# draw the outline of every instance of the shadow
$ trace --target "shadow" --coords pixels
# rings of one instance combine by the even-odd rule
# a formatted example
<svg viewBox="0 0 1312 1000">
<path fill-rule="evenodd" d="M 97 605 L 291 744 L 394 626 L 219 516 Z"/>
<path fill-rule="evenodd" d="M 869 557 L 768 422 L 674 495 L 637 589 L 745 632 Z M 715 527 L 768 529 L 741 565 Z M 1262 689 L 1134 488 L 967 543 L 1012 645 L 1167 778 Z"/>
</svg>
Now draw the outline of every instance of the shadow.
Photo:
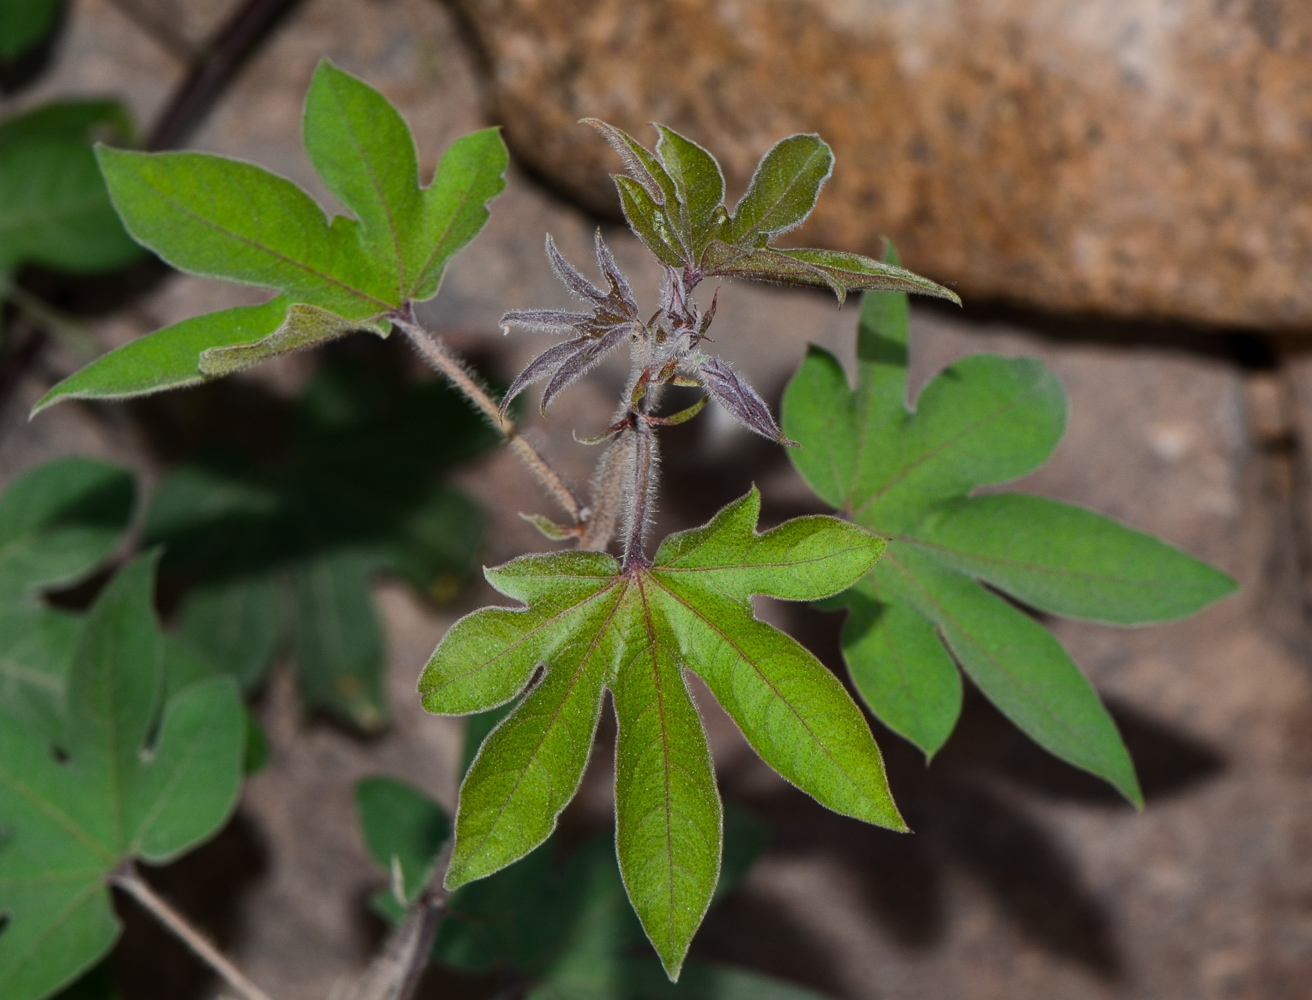
<svg viewBox="0 0 1312 1000">
<path fill-rule="evenodd" d="M 217 837 L 173 864 L 160 868 L 141 867 L 142 874 L 157 892 L 180 911 L 225 952 L 231 951 L 241 932 L 242 901 L 247 891 L 264 875 L 269 866 L 268 852 L 258 830 L 240 811 Z M 160 997 L 187 1000 L 209 995 L 215 976 L 138 904 L 116 892 L 116 906 L 125 928 L 109 962 L 124 1000 L 153 1000 Z"/>
<path fill-rule="evenodd" d="M 763 766 L 751 756 L 721 776 L 726 797 L 742 802 L 772 826 L 771 852 L 792 857 L 828 856 L 843 866 L 865 908 L 894 942 L 907 949 L 929 950 L 942 943 L 951 916 L 944 886 L 948 873 L 956 870 L 984 889 L 1000 914 L 1036 946 L 1109 982 L 1125 972 L 1112 907 L 1085 883 L 1078 865 L 1029 806 L 1036 801 L 1070 802 L 1097 809 L 1130 809 L 1107 784 L 1056 759 L 1034 744 L 968 684 L 962 714 L 952 738 L 928 768 L 920 751 L 871 719 L 896 798 L 913 835 L 902 835 L 866 826 L 829 812 L 802 793 L 778 781 L 764 785 L 751 772 Z M 1148 802 L 1183 794 L 1220 774 L 1226 760 L 1210 746 L 1131 707 L 1115 702 L 1108 705 L 1134 758 Z M 786 630 L 812 651 L 851 688 L 840 656 L 841 617 L 798 605 L 785 605 Z M 792 977 L 817 984 L 825 971 L 820 968 L 790 970 Z"/>
<path fill-rule="evenodd" d="M 16 93 L 31 83 L 47 69 L 60 40 L 67 20 L 67 4 L 61 3 L 50 29 L 42 38 L 8 60 L 0 60 L 0 95 L 6 96 Z"/>
</svg>

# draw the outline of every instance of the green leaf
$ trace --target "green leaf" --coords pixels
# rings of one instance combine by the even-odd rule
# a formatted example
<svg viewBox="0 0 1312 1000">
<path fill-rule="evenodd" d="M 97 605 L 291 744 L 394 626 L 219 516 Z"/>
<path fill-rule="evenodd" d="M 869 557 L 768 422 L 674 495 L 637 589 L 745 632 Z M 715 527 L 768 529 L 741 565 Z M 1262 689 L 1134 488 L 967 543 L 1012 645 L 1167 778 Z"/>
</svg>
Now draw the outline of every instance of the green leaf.
<svg viewBox="0 0 1312 1000">
<path fill-rule="evenodd" d="M 985 581 L 1037 609 L 1073 617 L 1127 625 L 1169 620 L 1186 616 L 1235 591 L 1235 582 L 1215 569 L 1146 534 L 1125 527 L 1091 511 L 1037 496 L 1003 494 L 969 498 L 952 504 L 930 516 L 921 530 L 922 544 L 948 565 Z"/>
<path fill-rule="evenodd" d="M 296 566 L 291 574 L 295 609 L 294 643 L 298 684 L 307 704 L 345 719 L 363 731 L 377 731 L 385 725 L 388 715 L 384 679 L 384 639 L 371 599 L 370 580 L 375 563 L 369 553 L 348 551 L 323 553 Z"/>
<path fill-rule="evenodd" d="M 785 232 L 801 224 L 813 209 L 821 188 L 832 171 L 833 153 L 817 135 L 797 134 L 781 140 L 766 153 L 756 169 L 747 192 L 737 204 L 726 230 L 725 241 L 731 244 L 754 245 L 758 237 Z"/>
<path fill-rule="evenodd" d="M 303 303 L 317 306 L 347 319 L 362 319 L 386 312 L 401 305 L 385 265 L 370 258 L 360 244 L 358 223 L 340 216 L 330 225 L 319 206 L 294 183 L 252 164 L 208 154 L 188 152 L 139 153 L 98 146 L 96 152 L 115 206 L 132 236 L 178 269 L 199 275 L 274 288 Z"/>
<path fill-rule="evenodd" d="M 102 273 L 124 265 L 140 256 L 140 251 L 124 230 L 111 204 L 90 145 L 95 134 L 127 136 L 131 130 L 123 107 L 114 101 L 54 102 L 0 123 L 0 276 L 28 262 L 76 274 Z M 3 25 L 0 21 L 0 50 L 3 50 Z"/>
<path fill-rule="evenodd" d="M 667 208 L 657 203 L 650 194 L 637 182 L 622 176 L 615 176 L 615 180 L 625 218 L 637 236 L 658 259 L 672 267 L 682 267 L 685 261 L 685 255 L 675 224 L 667 215 Z"/>
<path fill-rule="evenodd" d="M 526 556 L 486 573 L 497 590 L 528 605 L 524 609 L 484 608 L 462 619 L 447 633 L 421 676 L 420 689 L 427 710 L 452 714 L 481 711 L 513 699 L 545 663 L 545 673 L 513 712 L 486 738 L 461 787 L 454 853 L 446 882 L 452 889 L 501 869 L 546 840 L 581 779 L 606 687 L 612 688 L 619 725 L 616 786 L 618 851 L 628 896 L 671 977 L 676 976 L 689 942 L 716 889 L 721 836 L 721 812 L 701 723 L 684 685 L 682 669 L 699 673 L 768 764 L 830 808 L 896 829 L 904 828 L 889 794 L 881 760 L 861 713 L 838 681 L 796 641 L 754 618 L 749 598 L 756 593 L 796 600 L 819 599 L 860 579 L 879 556 L 884 543 L 858 528 L 829 518 L 801 518 L 760 535 L 754 532 L 761 499 L 755 488 L 701 529 L 667 538 L 650 567 L 625 572 L 606 554 L 576 552 Z"/>
<path fill-rule="evenodd" d="M 854 683 L 865 702 L 883 723 L 918 747 L 929 760 L 945 744 L 959 717 L 962 699 L 962 684 L 957 668 L 939 638 L 933 622 L 918 612 L 912 602 L 893 600 L 882 574 L 872 574 L 837 598 L 835 604 L 850 610 L 842 634 L 843 652 Z"/>
<path fill-rule="evenodd" d="M 673 183 L 678 201 L 675 222 L 683 234 L 685 246 L 689 247 L 695 260 L 713 232 L 718 229 L 727 216 L 723 208 L 724 181 L 718 162 L 704 149 L 694 142 L 666 127 L 657 124 L 659 136 L 656 147 L 656 153 Z"/>
<path fill-rule="evenodd" d="M 846 288 L 825 270 L 771 248 L 748 248 L 734 246 L 712 239 L 701 258 L 707 275 L 733 277 L 790 285 L 822 287 L 832 290 L 841 303 L 845 298 Z"/>
<path fill-rule="evenodd" d="M 828 1000 L 823 994 L 767 975 L 718 963 L 690 962 L 677 985 L 667 980 L 659 966 L 648 959 L 627 958 L 581 964 L 549 979 L 528 994 L 529 1000 L 681 1000 Z"/>
<path fill-rule="evenodd" d="M 378 321 L 351 321 L 314 306 L 293 303 L 288 308 L 279 328 L 256 342 L 223 346 L 211 346 L 199 352 L 198 367 L 203 375 L 213 377 L 226 375 L 243 370 L 270 358 L 323 344 L 357 330 L 366 330 L 385 338 L 390 332 L 389 324 Z"/>
<path fill-rule="evenodd" d="M 962 575 L 941 568 L 934 559 L 912 544 L 893 542 L 875 577 L 907 592 L 918 611 L 937 624 L 958 661 L 988 699 L 1046 750 L 1078 767 L 1107 779 L 1133 804 L 1142 807 L 1142 797 L 1130 758 L 1112 721 L 1090 685 L 1050 632 L 1003 600 Z"/>
<path fill-rule="evenodd" d="M 838 359 L 814 346 L 784 396 L 783 429 L 803 446 L 789 455 L 818 496 L 890 542 L 887 556 L 864 582 L 830 605 L 851 610 L 844 632 L 844 656 L 862 697 L 881 720 L 932 756 L 951 733 L 960 709 L 961 690 L 947 650 L 1002 712 L 1050 752 L 1109 781 L 1137 806 L 1142 800 L 1129 756 L 1096 694 L 1048 630 L 976 582 L 984 581 L 1039 609 L 1127 625 L 1188 615 L 1234 589 L 1228 577 L 1166 545 L 1091 512 L 1037 497 L 1009 493 L 970 497 L 971 490 L 1022 476 L 1044 462 L 1064 430 L 1066 403 L 1060 384 L 1038 361 L 978 355 L 952 365 L 927 385 L 910 411 L 906 402 L 907 310 L 905 293 L 877 292 L 866 295 L 857 336 L 857 387 L 853 391 Z M 886 263 L 898 263 L 891 247 Z"/>
<path fill-rule="evenodd" d="M 17 479 L 0 500 L 0 710 L 19 719 L 52 743 L 62 731 L 64 687 L 81 629 L 81 616 L 48 606 L 40 599 L 39 590 L 72 585 L 102 564 L 118 545 L 130 518 L 136 489 L 131 473 L 114 466 L 84 458 L 65 458 L 39 466 Z"/>
<path fill-rule="evenodd" d="M 208 376 L 225 375 L 286 351 L 313 346 L 357 329 L 387 335 L 386 315 L 436 294 L 447 261 L 476 235 L 488 218 L 487 203 L 503 189 L 508 155 L 495 128 L 462 137 L 446 151 L 428 188 L 420 187 L 415 146 L 407 125 L 382 95 L 324 61 L 317 71 L 305 106 L 306 149 L 325 184 L 353 214 L 328 220 L 313 199 L 296 185 L 253 164 L 206 154 L 185 152 L 147 154 L 97 147 L 97 158 L 115 208 L 133 237 L 176 267 L 194 274 L 271 288 L 282 294 L 264 306 L 221 311 L 164 329 L 99 360 L 54 388 L 36 409 L 67 398 L 121 398 L 193 384 Z M 0 234 L 3 230 L 4 198 L 0 194 Z"/>
<path fill-rule="evenodd" d="M 97 359 L 52 387 L 32 409 L 32 416 L 49 406 L 67 399 L 92 399 L 119 400 L 199 384 L 207 379 L 200 367 L 200 354 L 228 346 L 258 343 L 280 328 L 288 312 L 289 300 L 283 295 L 262 305 L 235 307 L 191 318 L 131 341 Z"/>
<path fill-rule="evenodd" d="M 74 978 L 107 951 L 119 931 L 107 890 L 107 877 L 124 861 L 135 857 L 162 864 L 211 836 L 226 821 L 240 788 L 245 737 L 242 706 L 232 681 L 219 678 L 191 685 L 163 703 L 162 641 L 152 611 L 153 556 L 134 560 L 109 583 L 87 614 L 68 679 L 65 732 L 59 746 L 68 761 L 57 762 L 48 745 L 16 721 L 0 715 L 0 821 L 7 834 L 0 846 L 0 910 L 9 918 L 0 932 L 0 992 L 17 1000 L 36 1000 Z"/>
<path fill-rule="evenodd" d="M 321 179 L 361 223 L 361 244 L 374 260 L 388 260 L 395 273 L 397 301 L 422 300 L 435 294 L 445 262 L 480 230 L 488 217 L 486 203 L 505 187 L 501 176 L 509 160 L 496 128 L 462 137 L 444 155 L 431 186 L 424 190 L 419 187 L 418 166 L 413 138 L 404 120 L 381 94 L 325 60 L 320 63 L 307 96 L 304 125 L 306 148 Z"/>
<path fill-rule="evenodd" d="M 444 810 L 423 792 L 404 782 L 383 775 L 360 779 L 355 786 L 355 801 L 365 845 L 374 861 L 392 876 L 393 892 L 399 904 L 407 906 L 416 900 L 429 880 L 438 857 L 451 832 L 450 822 Z"/>
<path fill-rule="evenodd" d="M 946 299 L 960 305 L 961 299 L 951 290 L 893 264 L 880 262 L 857 254 L 821 249 L 800 248 L 779 250 L 780 254 L 820 271 L 830 282 L 839 286 L 847 293 L 858 291 L 894 291 L 918 293 Z"/>
<path fill-rule="evenodd" d="M 203 581 L 189 591 L 179 610 L 179 630 L 182 638 L 205 653 L 218 671 L 234 678 L 245 691 L 251 689 L 263 679 L 279 647 L 282 637 L 281 595 L 276 577 L 271 571 L 243 576 Z"/>
<path fill-rule="evenodd" d="M 9 60 L 37 44 L 53 30 L 62 5 L 60 0 L 5 0 L 0 6 L 0 60 Z"/>
</svg>

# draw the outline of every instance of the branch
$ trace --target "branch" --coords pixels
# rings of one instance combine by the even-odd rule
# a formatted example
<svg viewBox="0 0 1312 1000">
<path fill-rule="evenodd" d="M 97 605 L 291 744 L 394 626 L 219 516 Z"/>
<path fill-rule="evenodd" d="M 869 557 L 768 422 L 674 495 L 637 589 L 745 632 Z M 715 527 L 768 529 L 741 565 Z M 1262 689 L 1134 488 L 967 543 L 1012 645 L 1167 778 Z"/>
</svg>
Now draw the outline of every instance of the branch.
<svg viewBox="0 0 1312 1000">
<path fill-rule="evenodd" d="M 520 434 L 515 424 L 501 414 L 499 406 L 459 360 L 440 340 L 409 317 L 394 314 L 389 318 L 400 327 L 430 366 L 449 379 L 456 388 L 481 411 L 488 421 L 497 429 L 557 502 L 568 512 L 577 527 L 586 520 L 586 511 L 573 493 L 540 453 Z"/>
<path fill-rule="evenodd" d="M 228 983 L 248 1000 L 270 1000 L 269 996 L 253 983 L 230 961 L 224 956 L 196 929 L 151 888 L 141 877 L 132 861 L 128 859 L 110 877 L 110 882 L 130 895 Z"/>
<path fill-rule="evenodd" d="M 450 848 L 446 852 L 447 863 L 434 865 L 434 876 L 419 897 L 409 908 L 403 921 L 391 932 L 382 950 L 363 975 L 340 1000 L 410 1000 L 416 990 L 428 964 L 434 942 L 446 909 L 447 892 L 443 886 L 444 875 L 449 864 Z"/>
</svg>

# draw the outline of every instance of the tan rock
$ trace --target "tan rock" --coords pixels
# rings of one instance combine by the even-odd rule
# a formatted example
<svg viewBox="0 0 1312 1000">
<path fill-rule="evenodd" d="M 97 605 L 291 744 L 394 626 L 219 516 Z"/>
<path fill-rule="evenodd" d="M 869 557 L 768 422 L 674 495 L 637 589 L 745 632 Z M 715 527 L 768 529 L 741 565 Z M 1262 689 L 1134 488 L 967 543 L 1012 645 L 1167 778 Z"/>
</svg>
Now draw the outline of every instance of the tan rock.
<svg viewBox="0 0 1312 1000">
<path fill-rule="evenodd" d="M 818 131 L 836 149 L 837 167 L 803 240 L 872 254 L 885 233 L 898 241 L 909 264 L 975 299 L 1001 298 L 1045 308 L 1265 327 L 1312 326 L 1312 5 L 1303 0 L 1089 0 L 1071 5 L 1038 0 L 662 0 L 458 0 L 488 57 L 499 114 L 520 159 L 593 208 L 613 212 L 616 200 L 605 175 L 618 166 L 604 143 L 575 120 L 593 114 L 650 138 L 645 122 L 659 119 L 710 146 L 725 162 L 732 194 L 742 190 L 757 158 L 776 139 L 793 131 Z"/>
</svg>

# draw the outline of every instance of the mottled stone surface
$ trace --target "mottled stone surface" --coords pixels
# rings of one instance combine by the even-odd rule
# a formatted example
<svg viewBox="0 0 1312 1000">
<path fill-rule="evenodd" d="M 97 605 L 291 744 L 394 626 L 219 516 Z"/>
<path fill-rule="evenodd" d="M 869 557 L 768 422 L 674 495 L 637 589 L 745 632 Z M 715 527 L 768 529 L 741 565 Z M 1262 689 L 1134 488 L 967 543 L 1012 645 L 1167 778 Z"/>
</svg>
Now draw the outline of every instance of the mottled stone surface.
<svg viewBox="0 0 1312 1000">
<path fill-rule="evenodd" d="M 1029 744 L 980 700 L 972 698 L 959 731 L 930 769 L 896 736 L 876 731 L 915 835 L 897 836 L 828 814 L 767 770 L 699 688 L 726 795 L 766 816 L 776 832 L 768 857 L 698 937 L 697 952 L 783 975 L 848 1000 L 1220 1000 L 1301 1000 L 1312 977 L 1312 695 L 1299 561 L 1297 470 L 1283 450 L 1292 436 L 1312 442 L 1312 418 L 1290 417 L 1287 396 L 1312 400 L 1307 366 L 1258 375 L 1176 343 L 1130 344 L 1114 329 L 1085 324 L 1083 343 L 919 310 L 912 319 L 913 381 L 979 349 L 1039 355 L 1060 375 L 1072 399 L 1069 432 L 1050 464 L 1024 486 L 1105 511 L 1213 561 L 1242 580 L 1245 591 L 1186 623 L 1130 631 L 1057 622 L 1059 636 L 1113 704 L 1140 768 L 1149 803 L 1142 816 Z M 403 775 L 452 805 L 459 722 L 426 716 L 413 693 L 420 664 L 456 616 L 494 598 L 485 584 L 436 609 L 395 583 L 382 583 L 378 600 L 388 628 L 393 728 L 363 741 L 302 713 L 283 670 L 256 705 L 272 743 L 270 766 L 248 783 L 235 824 L 196 854 L 151 876 L 278 1000 L 329 1000 L 333 987 L 362 968 L 381 933 L 365 902 L 381 882 L 358 841 L 349 788 L 361 774 Z M 244 71 L 193 141 L 195 146 L 271 165 L 321 194 L 299 142 L 300 101 L 317 59 L 325 54 L 384 89 L 415 125 L 422 161 L 430 167 L 451 138 L 486 121 L 484 80 L 449 10 L 427 0 L 306 0 Z M 551 231 L 568 257 L 586 266 L 594 222 L 514 170 L 485 232 L 454 264 L 424 319 L 487 369 L 505 377 L 543 345 L 543 337 L 499 335 L 495 322 L 504 308 L 567 304 L 541 253 L 542 233 Z M 0 486 L 44 458 L 76 452 L 113 456 L 154 476 L 170 441 L 202 405 L 200 392 L 169 396 L 179 424 L 143 424 L 138 408 L 67 404 L 26 422 L 26 409 L 73 360 L 48 351 L 0 406 Z M 667 435 L 659 532 L 691 526 L 757 481 L 772 522 L 816 507 L 783 455 L 710 411 Z M 714 344 L 774 402 L 811 340 L 850 355 L 856 313 L 823 296 L 729 283 L 721 289 Z M 173 81 L 172 63 L 104 0 L 81 0 L 44 95 L 121 84 L 147 121 Z M 486 562 L 550 546 L 515 514 L 551 510 L 511 454 L 498 452 L 459 476 L 492 517 Z M 220 992 L 183 951 L 125 902 L 129 926 L 121 957 L 129 1000 L 214 998 Z M 585 482 L 593 453 L 570 439 L 597 432 L 610 417 L 621 372 L 606 367 L 562 396 L 545 423 L 529 408 L 530 432 L 575 483 Z M 178 276 L 90 326 L 107 345 L 194 313 L 252 299 L 252 291 Z M 609 822 L 611 745 L 605 725 L 583 792 L 565 820 L 573 834 Z M 765 601 L 760 610 L 836 664 L 835 618 Z M 659 276 L 630 235 L 606 232 L 646 304 Z M 309 354 L 250 374 L 277 393 L 294 391 L 314 361 Z M 429 983 L 425 997 L 492 996 L 495 983 Z"/>
<path fill-rule="evenodd" d="M 777 138 L 795 131 L 817 131 L 834 146 L 838 164 L 813 221 L 798 239 L 877 255 L 883 234 L 896 239 L 908 263 L 974 299 L 1001 298 L 1039 307 L 1261 327 L 1312 325 L 1312 33 L 1312 7 L 1303 0 L 935 0 L 652 0 L 458 0 L 487 56 L 496 108 L 519 157 L 589 206 L 614 212 L 615 198 L 606 176 L 618 161 L 578 118 L 599 115 L 650 140 L 645 122 L 661 120 L 713 148 L 725 160 L 732 193 L 742 191 L 758 156 Z"/>
</svg>

